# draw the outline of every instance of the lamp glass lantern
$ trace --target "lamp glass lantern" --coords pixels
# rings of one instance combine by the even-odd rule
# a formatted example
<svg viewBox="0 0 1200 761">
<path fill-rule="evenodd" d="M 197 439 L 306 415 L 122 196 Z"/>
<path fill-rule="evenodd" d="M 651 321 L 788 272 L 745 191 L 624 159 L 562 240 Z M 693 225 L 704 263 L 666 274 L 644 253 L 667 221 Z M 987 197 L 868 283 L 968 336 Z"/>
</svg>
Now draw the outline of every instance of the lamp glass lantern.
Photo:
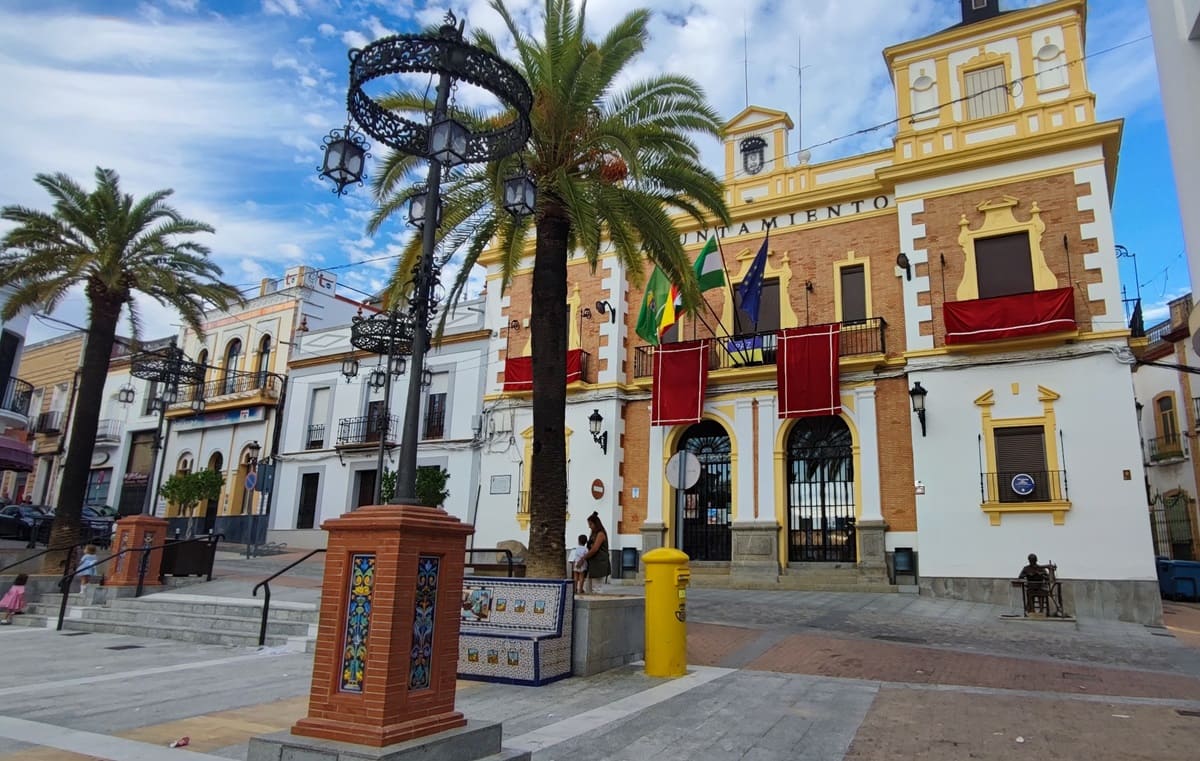
<svg viewBox="0 0 1200 761">
<path fill-rule="evenodd" d="M 343 360 L 341 369 L 341 373 L 345 376 L 347 383 L 357 376 L 359 371 L 359 361 L 355 358 L 351 357 Z"/>
<path fill-rule="evenodd" d="M 421 387 L 428 387 L 432 385 L 433 375 L 432 371 L 427 368 L 423 370 L 421 380 Z"/>
<path fill-rule="evenodd" d="M 251 442 L 246 446 L 247 452 L 252 459 L 257 460 L 259 454 L 261 450 L 261 446 L 256 440 Z"/>
<path fill-rule="evenodd" d="M 405 375 L 407 368 L 407 360 L 405 356 L 402 355 L 393 357 L 391 363 L 393 375 Z"/>
<path fill-rule="evenodd" d="M 204 413 L 206 406 L 206 401 L 201 397 L 196 397 L 190 402 L 191 410 L 196 414 Z"/>
<path fill-rule="evenodd" d="M 378 367 L 373 369 L 368 377 L 368 385 L 374 389 L 381 389 L 387 384 L 388 378 L 388 373 L 382 368 Z"/>
<path fill-rule="evenodd" d="M 536 196 L 536 187 L 527 171 L 523 170 L 504 180 L 504 208 L 515 217 L 525 217 L 530 216 L 535 212 Z"/>
<path fill-rule="evenodd" d="M 419 228 L 423 228 L 429 213 L 427 191 L 422 190 L 409 197 L 408 221 L 412 225 Z M 440 202 L 434 212 L 434 226 L 440 226 L 441 216 L 441 205 Z"/>
<path fill-rule="evenodd" d="M 467 146 L 470 133 L 464 125 L 452 118 L 443 118 L 432 125 L 430 133 L 430 157 L 448 168 L 467 162 Z"/>
<path fill-rule="evenodd" d="M 167 406 L 173 405 L 179 401 L 179 394 L 178 387 L 174 385 L 170 385 L 165 388 L 161 396 L 162 402 Z"/>
<path fill-rule="evenodd" d="M 925 411 L 925 399 L 928 392 L 919 381 L 914 383 L 913 387 L 909 391 L 913 412 L 922 413 Z"/>
<path fill-rule="evenodd" d="M 593 412 L 588 419 L 590 432 L 593 436 L 597 436 L 600 432 L 603 419 L 597 408 Z"/>
<path fill-rule="evenodd" d="M 349 124 L 340 134 L 335 130 L 332 134 L 333 139 L 328 139 L 323 159 L 321 175 L 330 179 L 337 187 L 336 192 L 341 194 L 346 186 L 362 182 L 367 147 L 359 140 L 355 141 L 352 128 Z"/>
<path fill-rule="evenodd" d="M 131 404 L 134 400 L 135 396 L 135 391 L 132 386 L 127 385 L 119 389 L 117 396 L 118 402 L 125 405 Z"/>
</svg>

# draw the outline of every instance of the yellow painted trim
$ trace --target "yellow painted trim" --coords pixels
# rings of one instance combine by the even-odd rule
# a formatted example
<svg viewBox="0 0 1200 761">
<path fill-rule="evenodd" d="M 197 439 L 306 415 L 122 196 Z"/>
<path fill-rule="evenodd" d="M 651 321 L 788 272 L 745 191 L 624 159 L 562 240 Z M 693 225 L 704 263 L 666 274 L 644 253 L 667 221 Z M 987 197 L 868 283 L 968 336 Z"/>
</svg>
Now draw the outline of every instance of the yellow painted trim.
<svg viewBox="0 0 1200 761">
<path fill-rule="evenodd" d="M 1177 395 L 1172 389 L 1155 395 L 1152 400 L 1156 438 L 1162 438 L 1168 436 L 1180 436 L 1178 412 L 1179 407 Z M 1169 432 L 1164 430 L 1162 413 L 1159 409 L 1159 401 L 1165 398 L 1169 398 L 1171 402 L 1171 408 L 1168 412 L 1175 430 Z"/>
<path fill-rule="evenodd" d="M 833 262 L 834 294 L 835 307 L 834 312 L 840 322 L 846 321 L 842 311 L 842 270 L 849 267 L 862 266 L 864 274 L 865 306 L 866 313 L 865 317 L 870 318 L 874 316 L 872 301 L 871 274 L 870 259 L 855 259 L 855 250 L 851 249 L 847 253 L 847 259 Z"/>
<path fill-rule="evenodd" d="M 521 493 L 530 493 L 531 471 L 530 463 L 532 463 L 533 455 L 532 447 L 534 435 L 534 426 L 530 426 L 520 433 L 524 440 L 523 454 L 522 481 L 518 498 L 518 508 L 516 514 L 516 519 L 521 530 L 528 531 L 531 521 L 530 512 L 520 512 Z M 570 462 L 570 449 L 571 437 L 573 432 L 571 428 L 565 427 L 565 460 Z M 569 512 L 566 517 L 569 519 Z"/>
<path fill-rule="evenodd" d="M 1012 37 L 1014 27 L 1073 10 L 1081 19 L 1086 18 L 1086 0 L 1059 0 L 1047 4 L 1008 12 L 1000 16 L 971 24 L 954 26 L 926 37 L 897 44 L 884 49 L 883 56 L 892 70 L 909 58 L 932 57 L 939 54 L 946 55 L 950 51 L 935 51 L 934 49 L 970 40 L 973 45 L 982 44 Z"/>
<path fill-rule="evenodd" d="M 1011 392 L 1013 396 L 1019 395 L 1020 391 L 1020 387 L 1019 383 L 1013 382 L 1011 385 Z"/>
<path fill-rule="evenodd" d="M 1000 201 L 986 201 L 975 207 L 986 215 L 979 229 L 971 230 L 965 214 L 961 215 L 959 224 L 960 230 L 957 241 L 965 258 L 963 276 L 957 290 L 957 300 L 962 301 L 979 299 L 975 245 L 978 239 L 1023 232 L 1028 234 L 1034 289 L 1040 291 L 1058 288 L 1058 280 L 1047 264 L 1041 246 L 1041 239 L 1045 229 L 1037 202 L 1031 204 L 1029 221 L 1024 222 L 1018 221 L 1013 212 L 1019 201 L 1012 196 L 1004 196 Z"/>
<path fill-rule="evenodd" d="M 1043 429 L 1044 449 L 1046 460 L 1046 471 L 1060 470 L 1056 415 L 1054 403 L 1061 398 L 1061 394 L 1041 385 L 1037 385 L 1038 399 L 1042 405 L 1042 415 L 1011 418 L 994 418 L 992 412 L 995 394 L 994 390 L 989 390 L 975 400 L 975 404 L 980 408 L 981 426 L 987 473 L 998 473 L 994 434 L 998 428 L 1037 426 Z M 1071 509 L 1070 500 L 1050 500 L 1043 502 L 1013 503 L 987 502 L 981 503 L 981 510 L 988 515 L 990 525 L 999 527 L 1003 513 L 1051 513 L 1053 525 L 1064 525 L 1066 512 Z"/>
<path fill-rule="evenodd" d="M 1078 169 L 1098 166 L 1103 166 L 1104 162 L 1099 159 L 1065 164 L 1049 169 L 1010 175 L 1006 175 L 1002 180 L 991 180 L 959 185 L 917 194 L 896 197 L 897 204 L 913 200 L 925 200 L 938 197 L 955 196 L 979 190 L 988 190 L 996 188 L 998 184 L 1008 185 L 1021 182 L 1062 175 L 1072 175 Z"/>
<path fill-rule="evenodd" d="M 567 301 L 567 307 L 569 323 L 568 350 L 580 348 L 581 344 L 579 317 L 578 313 L 581 305 L 580 287 L 577 280 Z"/>
</svg>

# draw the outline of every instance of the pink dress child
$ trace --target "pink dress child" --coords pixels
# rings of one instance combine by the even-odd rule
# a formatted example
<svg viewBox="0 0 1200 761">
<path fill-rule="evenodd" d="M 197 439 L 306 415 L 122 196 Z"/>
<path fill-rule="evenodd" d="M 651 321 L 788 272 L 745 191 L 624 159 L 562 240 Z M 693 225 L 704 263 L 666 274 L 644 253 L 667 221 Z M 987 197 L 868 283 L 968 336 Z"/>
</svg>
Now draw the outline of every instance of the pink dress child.
<svg viewBox="0 0 1200 761">
<path fill-rule="evenodd" d="M 12 585 L 0 601 L 0 624 L 6 625 L 10 624 L 14 613 L 23 611 L 26 603 L 25 598 L 25 586 L 27 582 L 27 575 L 21 574 L 14 581 Z"/>
</svg>

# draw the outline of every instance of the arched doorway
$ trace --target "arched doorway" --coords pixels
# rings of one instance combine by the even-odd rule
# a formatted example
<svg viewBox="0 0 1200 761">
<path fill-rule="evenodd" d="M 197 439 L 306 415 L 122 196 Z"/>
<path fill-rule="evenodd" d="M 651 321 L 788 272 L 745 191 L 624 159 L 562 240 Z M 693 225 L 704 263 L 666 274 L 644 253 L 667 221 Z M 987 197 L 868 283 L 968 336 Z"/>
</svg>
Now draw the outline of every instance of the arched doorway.
<svg viewBox="0 0 1200 761">
<path fill-rule="evenodd" d="M 852 436 L 847 424 L 838 416 L 799 419 L 789 434 L 787 446 L 788 516 L 788 560 L 795 562 L 854 562 L 856 558 L 855 523 L 855 505 Z"/>
<path fill-rule="evenodd" d="M 210 533 L 215 529 L 216 519 L 218 514 L 219 502 L 219 498 L 208 500 L 205 505 L 204 519 L 201 533 Z M 208 465 L 208 470 L 220 473 L 223 469 L 223 456 L 221 452 L 217 451 L 211 455 Z"/>
<path fill-rule="evenodd" d="M 677 492 L 676 520 L 679 548 L 695 561 L 727 561 L 731 559 L 732 486 L 731 444 L 728 432 L 718 422 L 707 420 L 691 426 L 684 434 L 679 445 L 679 451 L 689 451 L 699 459 L 701 467 L 699 480 L 679 497 Z"/>
</svg>

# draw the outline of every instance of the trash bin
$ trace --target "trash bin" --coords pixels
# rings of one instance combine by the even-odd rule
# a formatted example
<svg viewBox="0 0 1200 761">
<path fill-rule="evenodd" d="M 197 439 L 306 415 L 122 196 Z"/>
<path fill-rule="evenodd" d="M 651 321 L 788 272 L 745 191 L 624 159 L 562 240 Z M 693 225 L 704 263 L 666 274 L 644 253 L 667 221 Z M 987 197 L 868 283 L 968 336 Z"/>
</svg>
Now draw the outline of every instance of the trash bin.
<svg viewBox="0 0 1200 761">
<path fill-rule="evenodd" d="M 1195 602 L 1200 601 L 1200 562 L 1176 560 L 1171 562 L 1173 566 L 1171 576 L 1173 583 L 1171 592 L 1173 599 Z"/>
<path fill-rule="evenodd" d="M 893 571 L 893 581 L 898 584 L 901 576 L 911 577 L 911 582 L 915 584 L 917 575 L 916 570 L 915 552 L 912 548 L 904 547 L 898 547 L 894 550 L 892 559 Z"/>
<path fill-rule="evenodd" d="M 1165 557 L 1160 556 L 1156 558 L 1156 566 L 1158 582 L 1160 590 L 1160 597 L 1166 599 L 1170 599 L 1174 592 L 1173 588 L 1174 584 L 1173 574 L 1174 566 L 1174 561 Z"/>
<path fill-rule="evenodd" d="M 621 549 L 610 549 L 610 560 L 611 578 L 616 579 L 620 579 L 624 578 L 623 571 L 623 567 L 621 563 Z"/>
</svg>

